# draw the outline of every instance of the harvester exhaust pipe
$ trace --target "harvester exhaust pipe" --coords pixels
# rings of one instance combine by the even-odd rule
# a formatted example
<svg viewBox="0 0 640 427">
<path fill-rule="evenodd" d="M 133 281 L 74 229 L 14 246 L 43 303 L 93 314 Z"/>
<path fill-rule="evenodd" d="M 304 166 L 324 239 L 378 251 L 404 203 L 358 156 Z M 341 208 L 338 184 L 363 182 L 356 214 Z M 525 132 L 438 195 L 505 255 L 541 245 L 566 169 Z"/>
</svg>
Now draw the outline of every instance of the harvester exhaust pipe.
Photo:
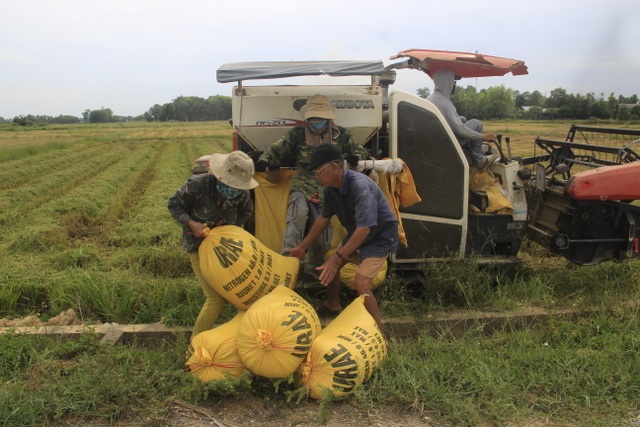
<svg viewBox="0 0 640 427">
<path fill-rule="evenodd" d="M 389 86 L 395 83 L 396 79 L 396 70 L 385 70 L 380 76 L 380 83 L 382 90 L 382 104 L 383 110 L 388 110 L 389 104 Z"/>
</svg>

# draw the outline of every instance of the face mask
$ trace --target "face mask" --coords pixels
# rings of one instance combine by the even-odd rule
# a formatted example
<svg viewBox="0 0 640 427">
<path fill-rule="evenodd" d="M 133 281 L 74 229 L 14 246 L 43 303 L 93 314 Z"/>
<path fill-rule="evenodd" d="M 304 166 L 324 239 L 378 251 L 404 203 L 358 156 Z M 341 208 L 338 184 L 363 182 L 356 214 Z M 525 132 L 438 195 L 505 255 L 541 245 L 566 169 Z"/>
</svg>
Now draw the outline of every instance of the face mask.
<svg viewBox="0 0 640 427">
<path fill-rule="evenodd" d="M 226 199 L 234 199 L 242 195 L 242 194 L 244 190 L 238 189 L 233 188 L 221 182 L 218 182 L 216 186 L 218 190 Z"/>
<path fill-rule="evenodd" d="M 326 120 L 318 122 L 310 122 L 309 124 L 314 128 L 317 130 L 321 130 L 326 126 L 328 121 Z"/>
</svg>

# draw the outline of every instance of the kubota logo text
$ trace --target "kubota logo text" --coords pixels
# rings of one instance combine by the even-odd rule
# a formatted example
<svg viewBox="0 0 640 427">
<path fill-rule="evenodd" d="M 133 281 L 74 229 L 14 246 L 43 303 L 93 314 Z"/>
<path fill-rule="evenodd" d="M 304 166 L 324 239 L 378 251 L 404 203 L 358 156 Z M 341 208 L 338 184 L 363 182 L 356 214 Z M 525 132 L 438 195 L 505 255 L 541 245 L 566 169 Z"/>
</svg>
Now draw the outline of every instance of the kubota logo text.
<svg viewBox="0 0 640 427">
<path fill-rule="evenodd" d="M 330 102 L 332 102 L 336 109 L 374 109 L 374 105 L 372 100 L 334 100 Z"/>
</svg>

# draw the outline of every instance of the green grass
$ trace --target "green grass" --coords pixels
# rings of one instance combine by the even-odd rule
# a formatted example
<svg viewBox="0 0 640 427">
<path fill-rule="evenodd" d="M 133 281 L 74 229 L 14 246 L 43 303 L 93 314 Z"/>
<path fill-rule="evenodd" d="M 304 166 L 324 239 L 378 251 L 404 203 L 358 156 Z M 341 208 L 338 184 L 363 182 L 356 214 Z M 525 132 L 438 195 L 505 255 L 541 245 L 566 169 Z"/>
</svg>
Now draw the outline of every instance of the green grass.
<svg viewBox="0 0 640 427">
<path fill-rule="evenodd" d="M 639 410 L 640 380 L 638 306 L 625 311 L 601 313 L 568 321 L 552 317 L 529 328 L 507 324 L 489 334 L 482 327 L 472 328 L 460 336 L 443 327 L 404 341 L 392 340 L 389 357 L 366 384 L 353 394 L 353 404 L 363 408 L 391 408 L 422 413 L 445 425 L 466 426 L 526 425 L 533 421 L 552 426 L 602 426 L 619 425 Z M 106 347 L 92 334 L 86 333 L 76 340 L 63 340 L 45 336 L 0 335 L 0 419 L 4 425 L 23 426 L 50 424 L 63 420 L 105 420 L 112 422 L 125 418 L 161 419 L 175 398 L 213 409 L 223 399 L 264 399 L 270 395 L 273 402 L 289 400 L 289 405 L 304 405 L 300 392 L 287 380 L 269 380 L 249 375 L 236 380 L 204 384 L 183 371 L 187 344 L 183 336 L 151 347 L 137 345 Z M 318 419 L 326 420 L 331 416 L 326 403 L 318 406 Z"/>
<path fill-rule="evenodd" d="M 21 426 L 43 425 L 64 419 L 98 419 L 113 421 L 122 417 L 143 414 L 148 416 L 161 413 L 166 404 L 179 395 L 193 401 L 193 392 L 202 387 L 191 376 L 185 375 L 181 368 L 184 351 L 180 351 L 176 345 L 153 348 L 117 346 L 104 348 L 91 334 L 85 334 L 79 341 L 62 341 L 42 336 L 22 336 L 16 335 L 0 336 L 1 375 L 3 386 L 0 395 L 0 421 L 2 425 Z"/>
<path fill-rule="evenodd" d="M 68 308 L 83 311 L 88 321 L 157 321 L 165 319 L 192 325 L 202 300 L 201 291 L 193 278 L 186 254 L 182 249 L 180 228 L 170 216 L 166 207 L 168 199 L 190 174 L 194 159 L 202 155 L 230 149 L 230 128 L 226 122 L 182 124 L 137 123 L 93 126 L 70 125 L 0 133 L 0 154 L 7 151 L 28 153 L 33 146 L 32 154 L 0 161 L 0 283 L 3 287 L 0 297 L 0 317 L 13 317 L 36 313 L 51 317 Z M 104 300 L 117 295 L 125 299 L 121 304 L 108 304 Z M 185 302 L 171 301 L 181 293 L 189 296 Z M 53 141 L 64 140 L 65 136 L 69 139 L 68 145 Z M 71 291 L 73 295 L 65 295 L 60 289 Z M 57 143 L 58 151 L 47 150 Z M 178 308 L 187 314 L 177 315 Z M 32 293 L 37 288 L 37 299 Z"/>
<path fill-rule="evenodd" d="M 73 125 L 14 130 L 0 126 L 0 317 L 10 318 L 36 314 L 46 320 L 72 307 L 86 322 L 152 323 L 161 321 L 169 325 L 192 325 L 204 300 L 181 244 L 180 229 L 167 212 L 166 201 L 188 177 L 194 160 L 201 155 L 231 149 L 231 130 L 226 122 L 208 123 L 133 123 L 110 125 Z M 400 411 L 415 410 L 456 426 L 526 425 L 533 420 L 546 425 L 618 425 L 631 413 L 638 413 L 638 354 L 640 283 L 640 261 L 577 267 L 535 245 L 523 245 L 521 267 L 514 269 L 481 266 L 474 260 L 424 265 L 420 281 L 407 282 L 391 275 L 376 292 L 384 317 L 425 315 L 464 310 L 503 312 L 531 308 L 551 310 L 568 308 L 593 314 L 567 319 L 551 318 L 526 328 L 506 322 L 501 330 L 490 332 L 480 324 L 462 334 L 444 327 L 408 341 L 393 340 L 389 359 L 354 397 L 354 403 L 366 409 L 386 405 Z M 200 384 L 183 372 L 186 343 L 178 339 L 157 348 L 119 346 L 112 348 L 102 346 L 90 334 L 77 341 L 15 335 L 0 336 L 0 423 L 4 425 L 41 425 L 68 418 L 114 420 L 134 416 L 160 417 L 174 398 L 211 407 L 224 396 L 294 396 L 290 384 L 276 384 L 257 378 L 215 385 Z M 499 123 L 494 127 L 512 130 L 522 138 L 532 131 L 529 123 Z M 326 420 L 329 403 L 324 402 L 318 417 Z M 222 318 L 229 318 L 233 312 L 228 304 Z M 563 138 L 568 125 L 564 124 L 558 137 Z"/>
<path fill-rule="evenodd" d="M 371 382 L 359 395 L 366 402 L 411 408 L 429 413 L 456 426 L 526 425 L 528 420 L 542 420 L 545 425 L 570 425 L 601 426 L 616 425 L 632 411 L 639 411 L 637 396 L 640 391 L 640 367 L 637 357 L 640 347 L 637 306 L 634 312 L 609 313 L 569 322 L 551 318 L 534 328 L 518 329 L 505 328 L 487 336 L 481 328 L 471 330 L 461 337 L 455 337 L 442 329 L 436 337 L 424 334 L 417 340 L 393 346 L 388 360 Z"/>
</svg>

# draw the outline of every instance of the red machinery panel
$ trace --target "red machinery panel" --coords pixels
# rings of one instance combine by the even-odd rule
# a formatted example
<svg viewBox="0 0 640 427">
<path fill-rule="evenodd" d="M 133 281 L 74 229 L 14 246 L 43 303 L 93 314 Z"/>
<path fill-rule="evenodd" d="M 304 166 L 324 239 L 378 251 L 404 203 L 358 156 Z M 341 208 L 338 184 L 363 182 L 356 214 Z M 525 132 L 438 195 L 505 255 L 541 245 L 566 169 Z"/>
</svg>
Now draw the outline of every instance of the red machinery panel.
<svg viewBox="0 0 640 427">
<path fill-rule="evenodd" d="M 568 180 L 565 189 L 566 194 L 575 199 L 580 200 L 633 200 L 640 199 L 640 161 L 620 165 L 606 166 L 595 169 L 577 173 Z"/>
</svg>

